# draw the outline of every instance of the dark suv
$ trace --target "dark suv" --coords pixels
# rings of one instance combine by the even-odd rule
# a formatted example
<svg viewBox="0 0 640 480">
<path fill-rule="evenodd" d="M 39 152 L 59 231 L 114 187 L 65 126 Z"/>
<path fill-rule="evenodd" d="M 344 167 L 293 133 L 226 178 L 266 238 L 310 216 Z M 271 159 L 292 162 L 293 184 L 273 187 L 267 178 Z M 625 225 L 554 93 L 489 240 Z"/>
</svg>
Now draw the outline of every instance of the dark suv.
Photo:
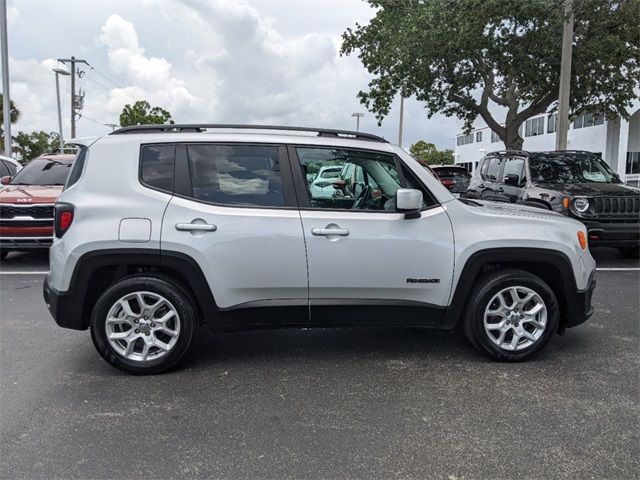
<svg viewBox="0 0 640 480">
<path fill-rule="evenodd" d="M 640 245 L 640 189 L 626 185 L 599 156 L 591 152 L 573 151 L 547 152 L 501 151 L 488 154 L 479 164 L 471 180 L 467 194 L 468 198 L 523 204 L 550 210 L 578 219 L 588 227 L 590 245 L 619 247 L 626 256 L 637 257 Z"/>
</svg>

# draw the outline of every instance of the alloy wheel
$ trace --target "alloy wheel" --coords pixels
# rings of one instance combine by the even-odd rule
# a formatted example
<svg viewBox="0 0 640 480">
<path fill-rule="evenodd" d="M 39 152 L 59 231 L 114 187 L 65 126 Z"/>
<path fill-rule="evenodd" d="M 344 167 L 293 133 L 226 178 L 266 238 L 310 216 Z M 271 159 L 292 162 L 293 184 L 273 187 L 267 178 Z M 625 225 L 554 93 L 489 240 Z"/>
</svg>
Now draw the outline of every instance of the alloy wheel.
<svg viewBox="0 0 640 480">
<path fill-rule="evenodd" d="M 487 305 L 484 315 L 484 329 L 490 341 L 501 349 L 509 351 L 518 351 L 529 347 L 539 341 L 545 330 L 547 323 L 547 307 L 541 296 L 532 289 L 522 286 L 511 286 L 501 290 L 493 296 Z"/>
<path fill-rule="evenodd" d="M 126 359 L 141 362 L 145 362 L 155 360 L 166 355 L 176 346 L 180 333 L 180 319 L 176 309 L 166 298 L 159 294 L 147 291 L 140 291 L 127 294 L 115 302 L 109 310 L 105 324 L 106 337 L 113 350 Z"/>
</svg>

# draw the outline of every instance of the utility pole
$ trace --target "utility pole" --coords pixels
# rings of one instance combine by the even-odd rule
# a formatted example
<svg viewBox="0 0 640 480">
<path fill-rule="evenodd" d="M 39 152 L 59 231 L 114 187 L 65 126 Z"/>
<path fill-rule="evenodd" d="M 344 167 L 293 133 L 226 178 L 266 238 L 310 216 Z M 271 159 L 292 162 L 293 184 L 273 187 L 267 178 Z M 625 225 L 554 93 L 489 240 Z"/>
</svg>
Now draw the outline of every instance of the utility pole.
<svg viewBox="0 0 640 480">
<path fill-rule="evenodd" d="M 62 124 L 61 101 L 60 97 L 59 80 L 59 75 L 69 76 L 71 74 L 67 71 L 62 69 L 57 68 L 52 70 L 55 74 L 56 84 L 57 106 L 58 117 L 59 133 L 59 137 L 60 153 L 64 153 L 63 127 Z"/>
<path fill-rule="evenodd" d="M 403 128 L 404 106 L 404 98 L 401 94 L 400 105 L 400 109 L 399 130 L 399 135 L 398 144 L 401 148 L 402 147 L 403 137 Z"/>
<path fill-rule="evenodd" d="M 558 121 L 556 135 L 556 150 L 566 150 L 569 122 L 569 110 L 570 90 L 571 74 L 572 50 L 574 23 L 574 12 L 572 0 L 564 0 L 564 15 L 562 47 L 560 77 L 558 117 Z"/>
<path fill-rule="evenodd" d="M 66 65 L 68 63 L 70 64 L 71 76 L 71 138 L 75 138 L 76 134 L 76 122 L 75 118 L 76 110 L 76 102 L 77 100 L 75 92 L 76 63 L 82 63 L 88 65 L 87 61 L 82 59 L 77 59 L 73 56 L 69 59 L 58 59 L 58 61 Z"/>
<path fill-rule="evenodd" d="M 363 113 L 352 113 L 352 115 L 351 116 L 356 118 L 356 131 L 359 132 L 359 130 L 360 118 L 364 117 L 365 114 Z"/>
<path fill-rule="evenodd" d="M 4 155 L 11 157 L 12 151 L 11 120 L 11 106 L 9 82 L 8 57 L 8 45 L 7 22 L 7 9 L 6 0 L 0 0 L 0 14 L 1 40 L 2 44 L 1 49 L 2 78 L 3 92 L 3 117 L 4 123 L 3 127 L 4 139 Z"/>
</svg>

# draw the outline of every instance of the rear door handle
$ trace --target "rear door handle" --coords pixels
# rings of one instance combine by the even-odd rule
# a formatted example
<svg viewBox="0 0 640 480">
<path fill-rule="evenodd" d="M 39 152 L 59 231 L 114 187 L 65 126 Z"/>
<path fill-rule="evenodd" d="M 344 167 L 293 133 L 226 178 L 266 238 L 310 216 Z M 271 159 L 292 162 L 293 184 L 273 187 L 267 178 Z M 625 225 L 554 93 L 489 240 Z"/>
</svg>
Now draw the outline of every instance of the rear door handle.
<svg viewBox="0 0 640 480">
<path fill-rule="evenodd" d="M 180 231 L 210 231 L 212 232 L 217 230 L 216 225 L 203 223 L 177 223 L 175 226 L 176 229 Z"/>
<path fill-rule="evenodd" d="M 315 228 L 311 230 L 312 235 L 317 236 L 348 236 L 350 232 L 348 229 L 336 228 Z"/>
</svg>

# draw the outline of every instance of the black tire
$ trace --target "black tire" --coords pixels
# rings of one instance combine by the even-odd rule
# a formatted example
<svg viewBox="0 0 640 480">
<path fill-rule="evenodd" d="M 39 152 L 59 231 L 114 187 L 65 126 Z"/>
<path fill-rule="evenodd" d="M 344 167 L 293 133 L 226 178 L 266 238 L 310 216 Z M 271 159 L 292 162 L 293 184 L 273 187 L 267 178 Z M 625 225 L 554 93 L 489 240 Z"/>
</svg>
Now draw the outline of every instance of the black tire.
<svg viewBox="0 0 640 480">
<path fill-rule="evenodd" d="M 636 259 L 640 258 L 640 247 L 623 247 L 625 248 L 620 248 L 620 250 L 622 254 L 625 258 Z"/>
<path fill-rule="evenodd" d="M 4 250 L 0 250 L 0 261 L 4 260 L 7 256 L 9 252 L 10 251 L 6 250 L 2 249 Z"/>
<path fill-rule="evenodd" d="M 136 375 L 156 374 L 168 369 L 178 363 L 188 349 L 196 335 L 198 321 L 196 313 L 195 303 L 191 296 L 178 284 L 161 277 L 149 275 L 137 275 L 124 278 L 111 286 L 99 297 L 92 311 L 90 326 L 92 340 L 98 352 L 112 366 L 122 371 Z M 151 292 L 166 298 L 175 309 L 179 317 L 180 325 L 180 331 L 176 342 L 172 349 L 161 357 L 153 360 L 141 361 L 129 359 L 117 352 L 107 339 L 106 324 L 107 316 L 112 306 L 125 295 L 139 291 Z"/>
<path fill-rule="evenodd" d="M 541 278 L 528 272 L 514 269 L 501 269 L 486 274 L 479 278 L 470 295 L 465 311 L 463 322 L 463 329 L 467 338 L 473 346 L 485 355 L 494 360 L 499 361 L 514 362 L 527 360 L 542 350 L 557 331 L 559 322 L 559 308 L 557 299 L 553 291 Z M 542 334 L 535 343 L 521 350 L 508 351 L 493 343 L 489 338 L 484 326 L 484 313 L 491 299 L 499 292 L 510 286 L 521 286 L 532 290 L 540 296 L 547 309 L 547 322 Z"/>
</svg>

